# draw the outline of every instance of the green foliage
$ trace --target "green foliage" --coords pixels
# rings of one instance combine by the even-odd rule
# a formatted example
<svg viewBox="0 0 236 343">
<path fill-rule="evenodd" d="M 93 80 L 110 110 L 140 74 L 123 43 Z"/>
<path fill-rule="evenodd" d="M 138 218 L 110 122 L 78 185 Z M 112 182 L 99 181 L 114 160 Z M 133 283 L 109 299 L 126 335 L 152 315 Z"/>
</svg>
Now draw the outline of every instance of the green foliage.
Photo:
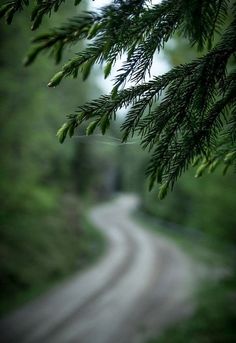
<svg viewBox="0 0 236 343">
<path fill-rule="evenodd" d="M 37 295 L 51 286 L 56 282 L 76 271 L 83 269 L 99 257 L 104 250 L 105 244 L 103 237 L 84 217 L 81 217 L 81 205 L 76 197 L 68 194 L 60 197 L 59 202 L 57 193 L 53 194 L 43 189 L 34 190 L 37 199 L 32 197 L 32 190 L 27 196 L 31 196 L 31 201 L 27 204 L 25 203 L 14 209 L 14 215 L 9 216 L 9 212 L 3 211 L 0 212 L 1 229 L 0 234 L 1 241 L 0 245 L 1 273 L 0 279 L 1 287 L 0 301 L 1 305 L 0 315 Z"/>
<path fill-rule="evenodd" d="M 142 206 L 144 213 L 145 213 L 153 218 L 155 218 L 171 223 L 180 224 L 178 225 L 187 226 L 189 223 L 189 219 L 192 215 L 192 208 L 194 208 L 194 197 L 193 190 L 189 191 L 187 190 L 185 185 L 186 181 L 186 176 L 183 177 L 174 190 L 164 201 L 158 201 L 157 196 L 154 191 L 151 193 L 146 191 L 144 192 Z M 198 211 L 196 215 L 197 217 Z"/>
<path fill-rule="evenodd" d="M 187 342 L 194 343 L 232 343 L 236 340 L 235 325 L 236 316 L 235 303 L 235 288 L 236 284 L 235 271 L 235 231 L 236 219 L 234 207 L 235 201 L 235 177 L 229 174 L 224 179 L 216 172 L 209 181 L 204 177 L 194 182 L 192 176 L 187 173 L 164 202 L 154 202 L 153 198 L 146 202 L 146 212 L 137 212 L 138 218 L 142 219 L 142 224 L 158 233 L 170 238 L 195 259 L 203 263 L 209 276 L 209 284 L 204 284 L 201 290 L 195 299 L 196 307 L 192 316 L 177 322 L 165 330 L 161 336 L 157 330 L 157 337 L 148 340 L 147 343 L 183 343 Z M 202 228 L 202 232 L 191 228 L 192 227 Z M 214 270 L 217 274 L 214 280 Z M 219 278 L 220 272 L 222 277 L 221 281 Z M 180 223 L 181 227 L 175 224 Z M 190 225 L 189 229 L 185 226 Z"/>
<path fill-rule="evenodd" d="M 90 188 L 96 168 L 97 162 L 95 155 L 91 158 L 91 149 L 86 145 L 78 144 L 75 139 L 69 144 L 59 145 L 55 133 L 63 118 L 63 113 L 68 107 L 86 99 L 88 92 L 84 84 L 75 100 L 70 92 L 69 87 L 65 87 L 62 92 L 59 88 L 50 96 L 47 87 L 42 87 L 51 68 L 46 57 L 41 59 L 30 71 L 22 68 L 21 61 L 27 47 L 27 38 L 29 34 L 26 23 L 27 17 L 25 12 L 15 18 L 14 25 L 8 28 L 1 21 L 0 25 L 1 35 L 0 70 L 0 94 L 1 98 L 0 111 L 1 133 L 0 180 L 0 274 L 1 293 L 0 298 L 1 316 L 7 310 L 14 308 L 44 291 L 57 281 L 75 271 L 79 270 L 98 257 L 104 247 L 103 239 L 84 218 L 85 208 L 80 204 L 85 201 L 85 193 Z M 93 167 L 88 163 L 88 159 L 94 159 Z M 44 28 L 48 27 L 47 22 L 48 18 L 44 19 Z M 65 9 L 61 15 L 69 13 Z M 99 184 L 98 179 L 92 182 Z M 70 126 L 69 136 L 73 127 Z"/>
<path fill-rule="evenodd" d="M 94 63 L 106 63 L 104 74 L 108 76 L 115 61 L 126 52 L 126 60 L 116 75 L 113 89 L 110 95 L 103 96 L 77 108 L 76 113 L 68 116 L 68 127 L 59 132 L 59 141 L 64 141 L 66 135 L 87 120 L 95 120 L 104 134 L 120 108 L 129 108 L 125 121 L 122 126 L 123 142 L 136 133 L 141 137 L 141 146 L 153 154 L 146 172 L 151 180 L 151 188 L 156 182 L 161 183 L 160 198 L 164 197 L 169 188 L 173 188 L 176 181 L 195 159 L 201 165 L 197 172 L 198 177 L 209 167 L 212 172 L 219 164 L 224 163 L 224 173 L 236 162 L 235 143 L 236 122 L 235 109 L 235 96 L 236 92 L 235 73 L 229 65 L 234 59 L 236 43 L 236 11 L 235 4 L 228 0 L 204 0 L 200 2 L 195 0 L 165 0 L 154 6 L 149 0 L 123 1 L 114 1 L 97 12 L 86 12 L 69 20 L 66 24 L 34 39 L 32 50 L 24 63 L 28 65 L 33 62 L 39 53 L 49 50 L 57 63 L 61 60 L 62 53 L 66 47 L 86 38 L 90 42 L 85 49 L 63 65 L 62 69 L 49 81 L 49 86 L 56 86 L 66 77 L 71 76 L 76 77 L 80 71 L 86 80 Z M 151 68 L 154 54 L 160 51 L 174 34 L 184 37 L 201 52 L 202 56 L 188 63 L 175 67 L 169 72 L 146 83 L 145 78 Z M 37 28 L 41 23 L 43 16 L 57 10 L 64 1 L 36 1 L 36 6 L 32 13 L 33 29 Z M 11 5 L 2 5 L 1 16 L 5 15 L 8 21 L 15 12 L 27 5 L 27 1 L 12 0 Z M 134 82 L 135 86 L 124 88 L 126 81 Z M 216 44 L 216 35 L 220 36 Z"/>
<path fill-rule="evenodd" d="M 149 340 L 148 343 L 186 343 L 184 342 L 193 343 L 234 343 L 236 339 L 235 327 L 236 315 L 236 309 L 234 305 L 235 301 L 235 289 L 236 281 L 235 276 L 223 282 L 222 281 L 216 285 L 212 285 L 203 290 L 199 296 L 199 304 L 196 313 L 189 319 L 168 330 L 165 334 L 158 338 Z"/>
<path fill-rule="evenodd" d="M 41 25 L 43 17 L 47 14 L 51 15 L 51 11 L 52 11 L 56 12 L 60 6 L 61 4 L 65 2 L 65 0 L 53 0 L 47 1 L 35 0 L 35 5 L 32 11 L 31 18 L 32 24 L 31 29 L 34 30 L 38 28 Z M 10 24 L 16 12 L 18 12 L 22 11 L 25 7 L 29 6 L 30 2 L 29 0 L 12 0 L 7 2 L 3 5 L 2 6 L 0 10 L 0 17 L 5 16 L 6 18 L 7 23 Z M 75 5 L 79 3 L 80 1 L 76 0 L 78 1 L 75 1 Z"/>
<path fill-rule="evenodd" d="M 236 216 L 234 208 L 235 204 L 235 175 L 231 169 L 223 179 L 222 177 L 221 158 L 216 158 L 212 161 L 198 157 L 193 160 L 192 166 L 179 181 L 172 193 L 170 193 L 165 201 L 158 201 L 155 192 L 149 193 L 146 190 L 143 194 L 143 208 L 146 213 L 163 221 L 168 225 L 168 223 L 178 224 L 191 233 L 191 228 L 201 231 L 204 236 L 204 234 L 211 239 L 217 239 L 223 242 L 226 241 L 231 244 L 235 244 L 236 238 L 235 234 Z M 197 56 L 198 52 L 194 48 L 190 48 L 186 39 L 179 37 L 175 37 L 173 41 L 166 47 L 165 56 L 173 66 L 178 65 L 189 61 Z M 227 158 L 222 164 L 227 167 Z M 229 153 L 229 159 L 233 156 Z M 214 172 L 210 177 L 208 176 Z"/>
<path fill-rule="evenodd" d="M 185 173 L 185 174 L 176 186 L 174 190 L 167 198 L 164 202 L 157 201 L 157 196 L 154 192 L 152 193 L 145 192 L 143 199 L 143 208 L 146 213 L 167 223 L 172 223 L 173 225 L 178 224 L 183 228 L 193 228 L 210 238 L 215 239 L 235 245 L 236 237 L 235 191 L 236 183 L 235 176 L 231 171 L 222 179 L 221 173 L 217 170 L 210 178 L 205 175 L 199 179 L 193 180 L 194 171 Z M 191 234 L 191 229 L 188 230 Z"/>
</svg>

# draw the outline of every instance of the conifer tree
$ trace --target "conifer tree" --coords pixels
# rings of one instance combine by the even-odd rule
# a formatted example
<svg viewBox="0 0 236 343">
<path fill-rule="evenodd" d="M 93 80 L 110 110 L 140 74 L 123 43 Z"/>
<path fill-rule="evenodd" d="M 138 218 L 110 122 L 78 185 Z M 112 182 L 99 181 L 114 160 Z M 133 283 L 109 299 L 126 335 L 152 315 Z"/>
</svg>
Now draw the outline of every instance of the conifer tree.
<svg viewBox="0 0 236 343">
<path fill-rule="evenodd" d="M 92 134 L 97 127 L 104 135 L 111 121 L 115 119 L 117 111 L 122 108 L 127 108 L 126 118 L 121 128 L 124 142 L 135 134 L 139 136 L 142 147 L 150 151 L 151 157 L 147 170 L 151 189 L 155 183 L 160 183 L 159 196 L 163 198 L 183 172 L 191 165 L 198 166 L 196 176 L 200 176 L 206 171 L 213 172 L 218 165 L 223 164 L 224 174 L 230 166 L 236 167 L 236 84 L 235 80 L 236 24 L 236 4 L 229 0 L 164 0 L 158 4 L 152 4 L 152 0 L 114 0 L 108 5 L 95 12 L 88 11 L 67 20 L 64 24 L 34 38 L 32 47 L 25 60 L 25 66 L 30 65 L 41 52 L 49 51 L 56 63 L 60 63 L 64 50 L 69 46 L 83 40 L 87 41 L 87 47 L 71 58 L 51 79 L 48 86 L 55 87 L 65 78 L 71 76 L 76 78 L 80 72 L 85 80 L 96 63 L 104 65 L 104 78 L 108 77 L 117 59 L 123 55 L 127 57 L 115 78 L 113 88 L 110 93 L 77 108 L 75 112 L 67 116 L 67 121 L 58 132 L 60 142 L 64 141 L 67 135 L 72 137 L 77 127 L 87 121 L 87 135 Z M 164 48 L 166 43 L 177 34 L 186 38 L 191 46 L 196 46 L 202 56 L 188 63 L 178 66 L 161 76 L 156 76 L 148 81 L 144 80 L 152 65 L 154 54 Z M 10 23 L 16 13 L 32 4 L 31 29 L 35 30 L 41 25 L 44 16 L 58 10 L 67 0 L 10 0 L 0 7 L 0 16 Z M 134 86 L 126 87 L 126 81 L 132 81 Z M 74 6 L 80 5 L 81 0 L 74 0 Z"/>
</svg>

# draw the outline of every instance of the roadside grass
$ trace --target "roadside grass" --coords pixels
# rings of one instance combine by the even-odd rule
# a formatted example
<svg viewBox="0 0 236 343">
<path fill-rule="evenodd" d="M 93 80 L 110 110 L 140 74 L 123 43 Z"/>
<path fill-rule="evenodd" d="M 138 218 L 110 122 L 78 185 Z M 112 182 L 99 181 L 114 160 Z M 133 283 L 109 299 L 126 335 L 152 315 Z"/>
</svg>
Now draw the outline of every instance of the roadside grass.
<svg viewBox="0 0 236 343">
<path fill-rule="evenodd" d="M 166 331 L 162 336 L 150 339 L 147 343 L 236 343 L 236 330 L 235 326 L 236 320 L 236 277 L 234 276 L 219 283 L 209 285 L 201 291 L 198 297 L 198 304 L 197 309 L 191 318 L 179 323 Z"/>
<path fill-rule="evenodd" d="M 86 215 L 86 211 L 76 197 L 70 194 L 62 197 L 61 201 L 57 201 L 58 197 L 50 198 L 50 197 L 39 206 L 37 204 L 37 211 L 27 208 L 20 212 L 14 211 L 14 216 L 7 216 L 2 214 L 1 218 L 0 243 L 0 282 L 1 286 L 0 301 L 0 316 L 6 315 L 9 311 L 13 310 L 43 293 L 61 281 L 67 278 L 74 273 L 82 270 L 99 259 L 105 251 L 106 245 L 105 239 L 102 235 L 91 223 Z"/>
<path fill-rule="evenodd" d="M 236 259 L 236 247 L 231 244 L 228 244 L 213 237 L 204 233 L 204 234 L 200 232 L 195 229 L 182 227 L 182 226 L 160 220 L 156 217 L 147 213 L 140 208 L 134 212 L 134 219 L 138 221 L 143 227 L 171 240 L 181 247 L 182 250 L 186 251 L 191 258 L 201 261 L 209 266 L 211 265 L 220 267 L 220 266 L 229 268 L 233 267 L 232 264 Z"/>
<path fill-rule="evenodd" d="M 232 245 L 219 241 L 212 237 L 199 234 L 195 231 L 188 230 L 169 224 L 165 229 L 165 223 L 157 220 L 157 218 L 151 216 L 139 209 L 135 214 L 135 219 L 142 223 L 142 226 L 159 234 L 170 239 L 177 244 L 193 259 L 205 264 L 211 273 L 211 268 L 224 268 L 230 272 L 223 278 L 203 282 L 196 294 L 196 310 L 191 317 L 167 329 L 161 336 L 157 336 L 149 339 L 146 343 L 236 343 L 236 298 L 235 249 Z"/>
</svg>

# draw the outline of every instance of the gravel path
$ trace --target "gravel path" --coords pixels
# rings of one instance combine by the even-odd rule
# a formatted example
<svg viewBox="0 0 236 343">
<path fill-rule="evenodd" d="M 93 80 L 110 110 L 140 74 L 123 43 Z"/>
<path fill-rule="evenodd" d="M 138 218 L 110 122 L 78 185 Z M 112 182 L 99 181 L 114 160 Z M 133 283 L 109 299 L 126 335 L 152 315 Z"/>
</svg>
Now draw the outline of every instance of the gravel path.
<svg viewBox="0 0 236 343">
<path fill-rule="evenodd" d="M 0 342 L 5 343 L 129 343 L 143 342 L 152 331 L 161 332 L 165 327 L 189 314 L 193 307 L 191 296 L 198 280 L 199 268 L 172 242 L 162 237 L 145 230 L 131 218 L 130 213 L 137 205 L 137 199 L 130 195 L 123 195 L 108 204 L 98 206 L 91 211 L 91 218 L 94 223 L 104 234 L 108 241 L 108 249 L 103 258 L 95 265 L 84 272 L 74 276 L 35 301 L 25 306 L 0 322 Z"/>
</svg>

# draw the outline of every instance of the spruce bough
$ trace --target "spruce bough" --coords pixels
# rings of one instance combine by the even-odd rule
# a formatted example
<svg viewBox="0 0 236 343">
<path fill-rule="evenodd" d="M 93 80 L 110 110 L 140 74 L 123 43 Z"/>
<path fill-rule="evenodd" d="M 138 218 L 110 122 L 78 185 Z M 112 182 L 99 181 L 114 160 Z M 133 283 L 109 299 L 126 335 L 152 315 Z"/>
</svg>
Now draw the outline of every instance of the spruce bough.
<svg viewBox="0 0 236 343">
<path fill-rule="evenodd" d="M 77 108 L 74 114 L 67 115 L 68 119 L 57 133 L 60 143 L 68 136 L 73 136 L 77 127 L 87 121 L 87 134 L 92 134 L 97 127 L 104 135 L 111 121 L 115 119 L 117 111 L 127 107 L 127 114 L 121 129 L 124 142 L 134 135 L 139 135 L 142 148 L 150 150 L 151 158 L 146 172 L 150 180 L 150 190 L 156 183 L 160 184 L 159 197 L 163 198 L 181 175 L 191 165 L 197 166 L 196 177 L 200 176 L 207 171 L 212 172 L 222 164 L 224 174 L 230 166 L 236 167 L 236 84 L 235 80 L 236 24 L 236 4 L 229 0 L 164 0 L 159 4 L 153 5 L 151 1 L 143 0 L 121 1 L 117 0 L 95 12 L 85 12 L 70 19 L 64 24 L 36 37 L 33 41 L 31 50 L 26 57 L 24 65 L 30 65 L 42 51 L 49 51 L 56 63 L 60 63 L 64 50 L 69 46 L 83 40 L 88 41 L 86 48 L 78 53 L 59 69 L 49 82 L 48 87 L 56 87 L 66 77 L 76 77 L 80 72 L 85 80 L 89 76 L 93 66 L 97 63 L 104 65 L 104 78 L 108 77 L 117 59 L 122 55 L 126 55 L 126 60 L 116 75 L 112 92 Z M 185 37 L 191 46 L 196 46 L 201 53 L 201 57 L 189 63 L 177 66 L 162 76 L 157 76 L 146 83 L 145 77 L 151 68 L 154 54 L 160 51 L 175 34 Z M 0 7 L 0 16 L 10 23 L 16 13 L 32 4 L 33 8 L 31 15 L 32 30 L 36 30 L 41 25 L 44 16 L 58 10 L 67 0 L 34 1 L 22 0 L 11 0 Z M 127 81 L 132 81 L 134 85 L 130 87 L 125 87 Z M 77 0 L 73 2 L 76 7 L 81 1 Z"/>
</svg>

